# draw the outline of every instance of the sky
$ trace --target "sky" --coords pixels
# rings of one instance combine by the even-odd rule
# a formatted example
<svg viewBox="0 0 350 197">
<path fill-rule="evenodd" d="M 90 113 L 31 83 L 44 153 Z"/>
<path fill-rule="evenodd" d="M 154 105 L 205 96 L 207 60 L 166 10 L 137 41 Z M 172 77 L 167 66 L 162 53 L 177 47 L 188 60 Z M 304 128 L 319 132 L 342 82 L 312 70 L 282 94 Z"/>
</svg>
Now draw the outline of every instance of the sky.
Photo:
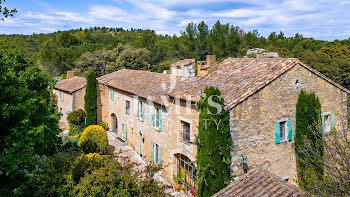
<svg viewBox="0 0 350 197">
<path fill-rule="evenodd" d="M 243 28 L 246 32 L 257 29 L 262 36 L 267 36 L 272 32 L 282 31 L 287 36 L 294 36 L 297 32 L 306 37 L 325 40 L 346 39 L 350 38 L 350 0 L 231 0 L 114 0 L 5 0 L 4 7 L 15 8 L 19 11 L 14 18 L 7 18 L 4 22 L 0 22 L 0 34 L 21 34 L 48 33 L 63 30 L 93 27 L 97 26 L 114 27 L 150 29 L 155 30 L 157 34 L 179 35 L 189 22 L 198 23 L 203 20 L 211 28 L 218 19 L 222 23 L 226 23 Z"/>
</svg>

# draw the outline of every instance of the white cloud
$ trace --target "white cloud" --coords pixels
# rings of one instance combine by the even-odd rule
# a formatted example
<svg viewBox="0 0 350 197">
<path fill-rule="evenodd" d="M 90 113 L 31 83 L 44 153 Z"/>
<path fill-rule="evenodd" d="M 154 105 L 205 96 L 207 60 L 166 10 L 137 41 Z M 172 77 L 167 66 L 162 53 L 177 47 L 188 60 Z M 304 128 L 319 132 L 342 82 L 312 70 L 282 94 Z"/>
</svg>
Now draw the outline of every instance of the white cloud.
<svg viewBox="0 0 350 197">
<path fill-rule="evenodd" d="M 90 7 L 89 16 L 95 18 L 100 18 L 110 20 L 116 17 L 126 16 L 129 14 L 125 11 L 117 7 L 108 5 L 95 5 Z"/>
</svg>

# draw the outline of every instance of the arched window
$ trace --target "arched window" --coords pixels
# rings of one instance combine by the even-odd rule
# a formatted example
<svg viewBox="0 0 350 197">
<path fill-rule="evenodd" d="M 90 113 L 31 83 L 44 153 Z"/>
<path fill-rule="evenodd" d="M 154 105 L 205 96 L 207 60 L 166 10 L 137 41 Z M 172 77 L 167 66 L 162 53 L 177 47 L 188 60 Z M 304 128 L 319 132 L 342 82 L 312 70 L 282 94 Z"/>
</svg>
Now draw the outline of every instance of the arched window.
<svg viewBox="0 0 350 197">
<path fill-rule="evenodd" d="M 184 155 L 180 154 L 176 154 L 175 156 L 176 162 L 176 172 L 180 174 L 184 179 L 184 191 L 187 192 L 192 188 L 194 187 L 195 189 L 197 186 L 197 173 L 193 164 L 189 158 Z"/>
<path fill-rule="evenodd" d="M 118 120 L 115 114 L 113 114 L 115 113 L 111 114 L 111 127 L 112 131 L 117 133 L 118 129 Z"/>
</svg>

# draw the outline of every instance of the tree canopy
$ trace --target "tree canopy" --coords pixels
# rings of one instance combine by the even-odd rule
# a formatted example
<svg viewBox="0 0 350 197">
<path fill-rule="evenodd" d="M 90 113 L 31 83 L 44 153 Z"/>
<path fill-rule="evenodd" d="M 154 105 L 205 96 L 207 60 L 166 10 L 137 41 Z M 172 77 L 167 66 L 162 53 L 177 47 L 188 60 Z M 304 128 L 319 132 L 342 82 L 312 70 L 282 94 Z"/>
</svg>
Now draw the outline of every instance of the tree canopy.
<svg viewBox="0 0 350 197">
<path fill-rule="evenodd" d="M 0 41 L 0 91 L 1 89 L 0 100 L 1 105 L 0 112 L 0 125 L 1 129 L 0 142 L 1 153 L 0 154 L 0 175 L 5 182 L 22 176 L 24 171 L 29 171 L 33 169 L 35 156 L 46 155 L 50 155 L 57 151 L 58 145 L 62 140 L 57 136 L 60 131 L 58 124 L 60 116 L 56 111 L 54 97 L 49 88 L 52 82 L 49 76 L 45 74 L 36 67 L 19 52 L 8 47 L 6 43 Z"/>
</svg>

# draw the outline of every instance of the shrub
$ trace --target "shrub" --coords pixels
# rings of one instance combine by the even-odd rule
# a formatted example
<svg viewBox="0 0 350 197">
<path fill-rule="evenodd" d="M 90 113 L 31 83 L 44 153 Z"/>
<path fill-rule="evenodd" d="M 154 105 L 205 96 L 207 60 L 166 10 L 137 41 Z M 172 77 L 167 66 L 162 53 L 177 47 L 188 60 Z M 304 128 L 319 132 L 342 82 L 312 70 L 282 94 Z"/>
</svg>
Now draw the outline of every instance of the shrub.
<svg viewBox="0 0 350 197">
<path fill-rule="evenodd" d="M 67 119 L 70 124 L 79 125 L 84 125 L 86 114 L 85 111 L 81 109 L 76 109 L 78 110 L 73 111 L 68 114 Z"/>
<path fill-rule="evenodd" d="M 84 128 L 84 126 L 79 125 L 69 124 L 69 131 L 68 135 L 71 136 L 79 135 L 83 132 Z"/>
<path fill-rule="evenodd" d="M 80 147 L 80 144 L 78 139 L 72 139 L 65 141 L 62 145 L 61 147 L 63 151 L 67 151 L 71 150 L 74 151 L 78 151 Z"/>
<path fill-rule="evenodd" d="M 97 86 L 96 75 L 94 71 L 89 71 L 87 74 L 86 93 L 84 97 L 85 101 L 84 108 L 86 112 L 86 125 L 93 125 L 97 124 Z"/>
<path fill-rule="evenodd" d="M 107 124 L 105 122 L 101 121 L 101 123 L 100 121 L 98 125 L 103 127 L 107 132 L 108 129 Z"/>
<path fill-rule="evenodd" d="M 80 138 L 80 143 L 82 150 L 86 153 L 93 153 L 106 154 L 109 148 L 107 134 L 103 127 L 102 127 L 98 125 L 90 125 L 84 130 L 82 135 Z"/>
<path fill-rule="evenodd" d="M 223 188 L 230 183 L 231 175 L 230 176 L 231 168 L 231 149 L 233 144 L 230 132 L 229 117 L 229 113 L 224 110 L 224 101 L 219 90 L 213 87 L 209 87 L 204 90 L 206 96 L 201 96 L 201 101 L 197 104 L 200 111 L 198 132 L 198 136 L 196 140 L 197 148 L 198 177 L 200 177 L 198 181 L 198 196 L 202 197 L 205 196 L 211 196 Z M 220 109 L 218 109 L 214 106 L 210 105 L 210 97 L 212 101 L 220 105 Z M 216 124 L 220 122 L 220 124 Z"/>
<path fill-rule="evenodd" d="M 90 153 L 85 155 L 83 154 L 76 159 L 73 165 L 72 170 L 72 177 L 75 182 L 78 183 L 81 177 L 83 177 L 85 173 L 89 173 L 94 170 L 102 166 L 103 164 L 103 157 L 97 153 Z"/>
</svg>

